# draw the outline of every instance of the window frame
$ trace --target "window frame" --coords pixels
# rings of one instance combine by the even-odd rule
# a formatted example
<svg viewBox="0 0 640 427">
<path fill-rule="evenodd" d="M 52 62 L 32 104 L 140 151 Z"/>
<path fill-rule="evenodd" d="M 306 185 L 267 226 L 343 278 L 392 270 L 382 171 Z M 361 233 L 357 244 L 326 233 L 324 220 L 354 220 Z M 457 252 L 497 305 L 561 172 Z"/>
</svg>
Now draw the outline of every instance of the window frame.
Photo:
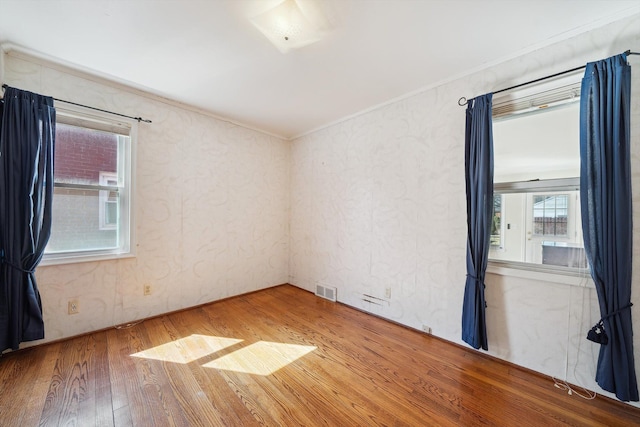
<svg viewBox="0 0 640 427">
<path fill-rule="evenodd" d="M 118 184 L 115 186 L 99 184 L 93 185 L 80 184 L 54 183 L 54 188 L 69 188 L 99 191 L 99 203 L 103 202 L 102 192 L 118 191 L 120 207 L 119 211 L 118 247 L 109 249 L 77 250 L 44 253 L 40 266 L 119 259 L 135 257 L 136 240 L 135 231 L 135 211 L 134 207 L 135 197 L 135 175 L 137 136 L 138 122 L 132 119 L 116 118 L 110 114 L 91 110 L 78 106 L 65 104 L 64 106 L 56 106 L 56 122 L 95 130 L 111 132 L 120 135 L 128 135 L 128 142 L 124 142 L 125 149 L 123 155 L 118 157 Z M 104 219 L 101 204 L 99 211 L 100 229 Z"/>
</svg>

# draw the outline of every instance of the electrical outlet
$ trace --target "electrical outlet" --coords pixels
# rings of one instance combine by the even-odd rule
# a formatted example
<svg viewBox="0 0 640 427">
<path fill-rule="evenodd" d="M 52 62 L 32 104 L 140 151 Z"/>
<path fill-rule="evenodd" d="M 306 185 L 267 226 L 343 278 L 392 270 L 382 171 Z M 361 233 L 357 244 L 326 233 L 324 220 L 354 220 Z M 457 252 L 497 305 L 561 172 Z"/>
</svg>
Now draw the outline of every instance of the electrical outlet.
<svg viewBox="0 0 640 427">
<path fill-rule="evenodd" d="M 72 299 L 68 301 L 68 314 L 70 315 L 79 313 L 79 300 L 77 299 Z"/>
<path fill-rule="evenodd" d="M 390 299 L 391 297 L 391 287 L 387 287 L 385 290 L 385 297 L 386 299 Z"/>
<path fill-rule="evenodd" d="M 145 284 L 143 288 L 143 295 L 146 296 L 151 295 L 152 291 L 152 289 L 151 284 Z"/>
<path fill-rule="evenodd" d="M 430 327 L 426 325 L 422 325 L 422 329 L 425 333 L 430 334 L 432 334 L 432 330 L 431 327 Z"/>
</svg>

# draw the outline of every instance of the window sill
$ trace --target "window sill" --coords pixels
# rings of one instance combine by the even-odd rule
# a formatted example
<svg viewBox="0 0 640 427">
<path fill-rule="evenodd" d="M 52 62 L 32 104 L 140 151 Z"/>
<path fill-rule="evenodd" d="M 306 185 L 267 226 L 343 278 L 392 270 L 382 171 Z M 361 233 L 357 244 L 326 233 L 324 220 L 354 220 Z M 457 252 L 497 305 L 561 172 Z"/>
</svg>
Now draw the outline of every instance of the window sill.
<svg viewBox="0 0 640 427">
<path fill-rule="evenodd" d="M 129 252 L 127 253 L 105 253 L 83 254 L 79 253 L 75 255 L 65 254 L 64 256 L 56 255 L 45 255 L 37 267 L 42 267 L 67 264 L 72 264 L 86 262 L 92 262 L 123 259 L 135 257 L 135 253 Z"/>
<path fill-rule="evenodd" d="M 524 263 L 497 261 L 489 261 L 487 269 L 487 273 L 503 276 L 514 277 L 551 283 L 555 283 L 581 287 L 596 288 L 593 282 L 588 269 L 579 269 Z"/>
</svg>

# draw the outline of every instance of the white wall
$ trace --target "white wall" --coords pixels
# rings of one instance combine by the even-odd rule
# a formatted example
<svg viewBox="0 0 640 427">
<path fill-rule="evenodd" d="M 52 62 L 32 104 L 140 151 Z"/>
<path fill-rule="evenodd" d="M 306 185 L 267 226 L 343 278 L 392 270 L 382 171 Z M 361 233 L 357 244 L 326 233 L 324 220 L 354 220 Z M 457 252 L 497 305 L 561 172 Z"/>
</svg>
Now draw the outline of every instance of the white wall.
<svg viewBox="0 0 640 427">
<path fill-rule="evenodd" d="M 290 143 L 270 136 L 229 123 L 60 67 L 17 54 L 6 54 L 4 60 L 4 82 L 15 87 L 122 113 L 151 119 L 153 124 L 139 124 L 137 145 L 136 202 L 137 256 L 129 259 L 38 267 L 36 275 L 43 302 L 46 342 L 79 334 L 287 282 L 288 251 Z M 67 315 L 67 300 L 78 297 L 81 311 L 76 315 Z M 143 284 L 152 284 L 152 295 L 143 297 Z"/>
<path fill-rule="evenodd" d="M 640 14 L 630 18 L 514 59 L 347 120 L 295 140 L 292 147 L 291 203 L 290 282 L 311 291 L 318 282 L 337 287 L 339 301 L 418 329 L 426 324 L 436 336 L 461 344 L 461 312 L 465 279 L 466 214 L 464 172 L 464 133 L 465 111 L 456 103 L 462 95 L 468 98 L 601 59 L 640 46 Z M 599 391 L 594 381 L 598 347 L 585 339 L 586 333 L 599 318 L 594 288 L 489 273 L 487 280 L 487 316 L 490 354 L 546 374 L 561 377 Z M 640 217 L 640 57 L 632 55 L 633 76 L 632 117 L 632 156 L 634 215 Z M 634 305 L 640 307 L 640 221 L 636 221 L 634 232 Z M 384 300 L 386 287 L 391 287 L 391 298 L 380 305 L 365 302 L 364 293 Z M 636 362 L 640 364 L 640 335 L 635 335 Z M 640 332 L 640 312 L 634 309 L 634 329 Z"/>
</svg>

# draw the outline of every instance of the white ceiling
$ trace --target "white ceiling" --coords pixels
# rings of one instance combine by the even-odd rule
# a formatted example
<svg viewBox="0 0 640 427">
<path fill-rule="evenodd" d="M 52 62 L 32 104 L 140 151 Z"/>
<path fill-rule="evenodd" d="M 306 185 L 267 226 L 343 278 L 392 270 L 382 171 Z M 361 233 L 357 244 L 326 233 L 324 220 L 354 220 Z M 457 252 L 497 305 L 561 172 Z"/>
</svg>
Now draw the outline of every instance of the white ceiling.
<svg viewBox="0 0 640 427">
<path fill-rule="evenodd" d="M 204 109 L 224 118 L 286 138 L 294 137 L 370 108 L 495 63 L 639 12 L 639 0 L 297 0 L 317 9 L 324 21 L 326 35 L 320 42 L 285 54 L 280 53 L 248 20 L 283 0 L 0 0 L 0 43 L 18 47 L 147 91 Z"/>
</svg>

